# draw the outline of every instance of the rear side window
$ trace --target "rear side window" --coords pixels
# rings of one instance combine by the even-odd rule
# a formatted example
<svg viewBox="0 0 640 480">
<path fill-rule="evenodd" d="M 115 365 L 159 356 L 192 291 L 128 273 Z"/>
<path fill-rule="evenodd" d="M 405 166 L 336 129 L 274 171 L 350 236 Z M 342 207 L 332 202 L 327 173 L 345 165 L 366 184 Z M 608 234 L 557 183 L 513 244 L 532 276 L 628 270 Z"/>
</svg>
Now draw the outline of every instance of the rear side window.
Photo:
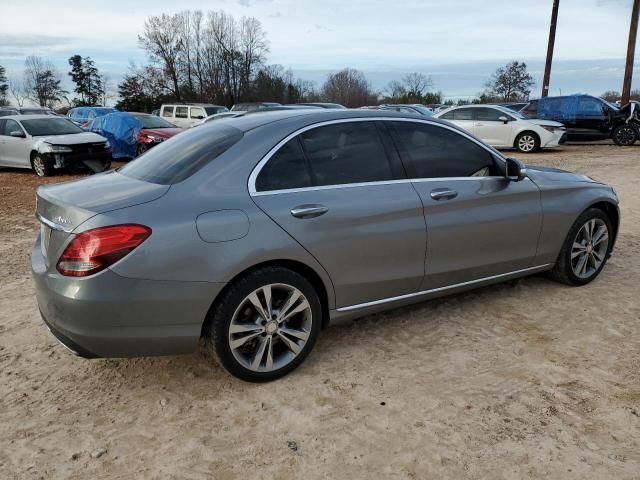
<svg viewBox="0 0 640 480">
<path fill-rule="evenodd" d="M 190 129 L 156 146 L 137 159 L 118 170 L 124 175 L 148 182 L 166 185 L 175 184 L 189 177 L 229 149 L 243 137 L 242 131 L 221 123 L 208 124 L 197 128 Z"/>
<path fill-rule="evenodd" d="M 191 107 L 190 110 L 190 118 L 195 119 L 202 119 L 205 117 L 205 113 L 203 108 L 197 107 Z"/>
<path fill-rule="evenodd" d="M 165 117 L 173 117 L 174 107 L 170 106 L 172 107 L 164 107 L 162 111 L 162 116 Z"/>
<path fill-rule="evenodd" d="M 410 177 L 415 178 L 431 178 L 464 177 L 482 174 L 484 176 L 495 174 L 495 167 L 493 157 L 488 151 L 461 135 L 447 128 L 419 123 L 405 122 L 391 122 L 398 146 L 408 164 Z"/>
<path fill-rule="evenodd" d="M 374 122 L 354 122 L 352 123 L 342 123 L 316 128 L 305 132 L 300 135 L 301 142 L 310 164 L 311 170 L 315 185 L 332 185 L 392 180 L 393 176 L 391 167 Z"/>
<path fill-rule="evenodd" d="M 184 106 L 177 106 L 179 107 L 175 107 L 175 118 L 188 118 L 188 107 Z"/>
<path fill-rule="evenodd" d="M 288 142 L 277 151 L 270 159 L 260 172 L 256 181 L 256 191 L 267 191 L 308 187 L 312 186 L 311 176 L 308 164 L 301 149 L 299 139 L 296 137 Z"/>
</svg>

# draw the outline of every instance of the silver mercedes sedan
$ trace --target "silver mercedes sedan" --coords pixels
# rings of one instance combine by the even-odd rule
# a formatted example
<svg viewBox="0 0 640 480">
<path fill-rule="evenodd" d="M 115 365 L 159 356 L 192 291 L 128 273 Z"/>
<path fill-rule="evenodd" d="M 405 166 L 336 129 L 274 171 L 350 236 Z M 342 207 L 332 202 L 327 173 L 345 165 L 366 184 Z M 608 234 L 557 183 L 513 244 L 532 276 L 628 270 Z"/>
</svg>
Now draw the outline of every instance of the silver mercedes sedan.
<svg viewBox="0 0 640 480">
<path fill-rule="evenodd" d="M 585 176 L 555 169 L 527 166 L 498 152 L 447 121 L 383 111 L 317 109 L 263 112 L 206 124 L 166 141 L 124 167 L 78 181 L 40 187 L 37 192 L 37 214 L 42 228 L 32 252 L 32 268 L 40 311 L 48 328 L 67 348 L 84 357 L 122 357 L 187 353 L 197 349 L 200 338 L 230 373 L 247 381 L 264 382 L 283 376 L 301 364 L 312 349 L 322 328 L 335 322 L 497 282 L 542 272 L 567 285 L 585 285 L 599 275 L 612 251 L 619 225 L 618 199 L 612 187 Z"/>
</svg>

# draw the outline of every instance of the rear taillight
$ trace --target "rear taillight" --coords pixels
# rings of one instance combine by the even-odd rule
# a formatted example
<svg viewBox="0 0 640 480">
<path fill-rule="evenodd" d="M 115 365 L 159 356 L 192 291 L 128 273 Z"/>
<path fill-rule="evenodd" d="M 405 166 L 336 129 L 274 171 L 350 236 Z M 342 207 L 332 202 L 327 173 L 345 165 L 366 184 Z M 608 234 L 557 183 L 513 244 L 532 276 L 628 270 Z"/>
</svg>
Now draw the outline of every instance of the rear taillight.
<svg viewBox="0 0 640 480">
<path fill-rule="evenodd" d="M 80 233 L 68 245 L 57 263 L 57 270 L 64 276 L 84 277 L 94 274 L 108 267 L 124 257 L 148 238 L 151 234 L 151 228 L 142 225 L 132 224 L 119 225 L 97 228 Z"/>
</svg>

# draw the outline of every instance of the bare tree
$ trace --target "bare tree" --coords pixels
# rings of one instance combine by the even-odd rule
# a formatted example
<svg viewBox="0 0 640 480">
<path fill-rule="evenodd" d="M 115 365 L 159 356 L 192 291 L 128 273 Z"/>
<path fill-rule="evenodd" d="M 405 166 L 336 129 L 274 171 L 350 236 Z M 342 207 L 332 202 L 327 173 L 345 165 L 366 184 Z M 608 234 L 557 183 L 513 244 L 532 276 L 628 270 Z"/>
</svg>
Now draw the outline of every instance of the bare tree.
<svg viewBox="0 0 640 480">
<path fill-rule="evenodd" d="M 68 93 L 61 88 L 58 76 L 53 64 L 49 61 L 37 56 L 32 55 L 26 58 L 25 63 L 24 82 L 30 99 L 37 102 L 40 106 L 52 108 L 59 102 L 64 94 Z"/>
<path fill-rule="evenodd" d="M 358 107 L 377 102 L 377 97 L 372 90 L 370 84 L 362 72 L 357 69 L 346 68 L 338 72 L 329 75 L 322 88 L 322 95 L 325 100 L 329 102 L 336 102 L 348 107 Z"/>
<path fill-rule="evenodd" d="M 532 87 L 536 84 L 533 78 L 527 71 L 526 63 L 522 62 L 514 61 L 509 63 L 504 67 L 498 68 L 485 85 L 486 89 L 484 93 L 486 97 L 490 98 L 497 97 L 506 102 L 528 100 Z"/>
<path fill-rule="evenodd" d="M 403 77 L 402 82 L 408 96 L 419 97 L 424 97 L 433 86 L 433 82 L 430 76 L 416 72 L 407 74 Z"/>
<path fill-rule="evenodd" d="M 27 87 L 23 79 L 9 79 L 9 92 L 11 96 L 14 100 L 18 107 L 23 107 L 30 95 Z"/>
</svg>

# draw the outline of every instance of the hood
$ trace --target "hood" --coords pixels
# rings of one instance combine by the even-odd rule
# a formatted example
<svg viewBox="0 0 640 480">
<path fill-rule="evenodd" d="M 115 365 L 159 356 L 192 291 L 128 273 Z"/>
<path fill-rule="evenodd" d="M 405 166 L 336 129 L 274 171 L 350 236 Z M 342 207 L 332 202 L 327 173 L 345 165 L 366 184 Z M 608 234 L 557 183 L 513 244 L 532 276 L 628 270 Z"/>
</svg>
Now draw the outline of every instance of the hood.
<svg viewBox="0 0 640 480">
<path fill-rule="evenodd" d="M 72 145 L 104 142 L 107 140 L 103 136 L 90 132 L 82 132 L 82 133 L 37 137 L 38 141 L 58 145 Z"/>
<path fill-rule="evenodd" d="M 526 165 L 527 172 L 535 182 L 536 177 L 540 177 L 547 181 L 558 182 L 578 182 L 601 183 L 585 175 L 571 172 L 556 168 L 531 165 Z"/>
<path fill-rule="evenodd" d="M 561 123 L 553 121 L 540 119 L 530 118 L 532 119 L 528 119 L 528 121 L 537 125 L 543 126 L 558 127 L 563 127 L 565 126 Z"/>
<path fill-rule="evenodd" d="M 174 136 L 183 131 L 183 129 L 179 128 L 166 128 L 144 129 L 139 130 L 141 135 L 151 135 L 155 137 L 162 138 L 169 138 Z"/>
</svg>

